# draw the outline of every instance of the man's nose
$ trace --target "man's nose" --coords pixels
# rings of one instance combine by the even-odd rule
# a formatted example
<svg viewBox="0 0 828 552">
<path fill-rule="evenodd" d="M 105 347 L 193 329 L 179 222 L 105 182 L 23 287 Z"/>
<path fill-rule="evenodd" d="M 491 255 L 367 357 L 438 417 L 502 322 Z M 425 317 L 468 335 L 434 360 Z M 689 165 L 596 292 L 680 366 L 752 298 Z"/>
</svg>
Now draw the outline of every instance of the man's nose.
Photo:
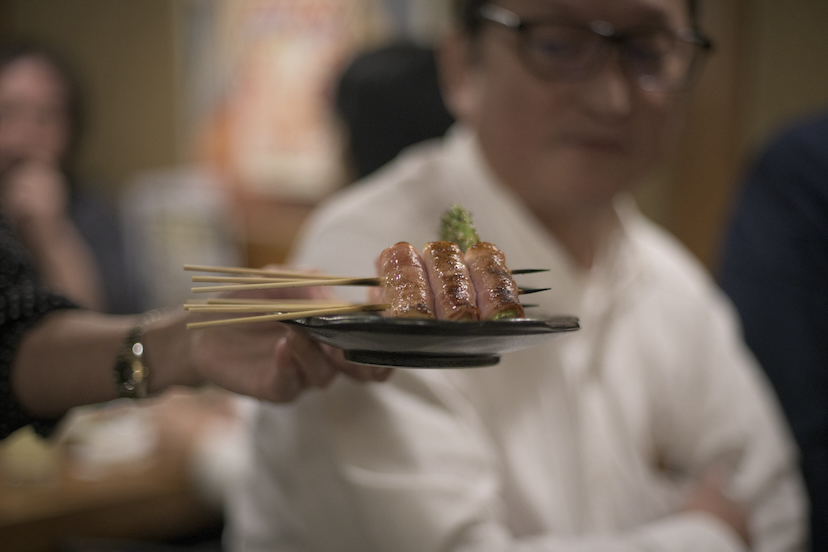
<svg viewBox="0 0 828 552">
<path fill-rule="evenodd" d="M 594 115 L 603 119 L 613 120 L 626 118 L 632 112 L 632 90 L 633 84 L 626 73 L 616 50 L 612 53 L 599 70 L 583 82 L 582 99 L 587 109 Z"/>
</svg>

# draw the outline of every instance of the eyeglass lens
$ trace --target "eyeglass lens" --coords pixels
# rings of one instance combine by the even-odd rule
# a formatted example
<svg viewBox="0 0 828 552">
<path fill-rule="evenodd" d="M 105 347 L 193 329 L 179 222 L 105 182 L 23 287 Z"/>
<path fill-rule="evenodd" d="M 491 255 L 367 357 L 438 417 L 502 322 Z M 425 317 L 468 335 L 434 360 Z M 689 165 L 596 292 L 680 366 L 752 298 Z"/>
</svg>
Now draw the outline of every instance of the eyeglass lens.
<svg viewBox="0 0 828 552">
<path fill-rule="evenodd" d="M 607 37 L 587 29 L 547 24 L 538 24 L 523 28 L 523 48 L 528 61 L 541 76 L 552 79 L 585 77 L 595 71 L 606 58 L 615 43 L 618 47 L 620 58 L 626 72 L 646 89 L 666 89 L 682 87 L 687 79 L 692 66 L 695 50 L 694 44 L 679 39 L 667 32 L 657 32 L 621 38 Z"/>
</svg>

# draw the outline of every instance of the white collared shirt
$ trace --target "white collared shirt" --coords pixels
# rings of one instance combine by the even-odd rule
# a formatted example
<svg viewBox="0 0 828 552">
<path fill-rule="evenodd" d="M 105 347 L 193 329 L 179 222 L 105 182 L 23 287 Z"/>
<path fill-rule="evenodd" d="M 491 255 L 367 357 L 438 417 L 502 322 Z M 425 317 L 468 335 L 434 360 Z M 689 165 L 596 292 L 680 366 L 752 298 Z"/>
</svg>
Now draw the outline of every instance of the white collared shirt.
<svg viewBox="0 0 828 552">
<path fill-rule="evenodd" d="M 308 392 L 291 405 L 258 404 L 253 421 L 254 453 L 246 484 L 232 501 L 230 542 L 234 550 L 369 551 L 419 552 L 454 551 L 732 551 L 744 549 L 736 533 L 709 514 L 681 512 L 682 498 L 707 469 L 716 466 L 727 474 L 726 492 L 749 510 L 753 545 L 759 551 L 801 550 L 804 541 L 805 503 L 793 446 L 775 400 L 740 340 L 732 312 L 704 271 L 675 240 L 644 219 L 626 199 L 618 202 L 620 225 L 614 241 L 588 273 L 579 269 L 520 201 L 488 172 L 472 134 L 455 128 L 446 140 L 415 147 L 377 175 L 341 193 L 313 216 L 296 255 L 295 263 L 342 275 L 371 276 L 378 253 L 398 241 L 408 241 L 419 248 L 436 238 L 440 214 L 455 202 L 470 210 L 481 238 L 499 245 L 512 268 L 550 268 L 550 272 L 520 277 L 519 285 L 553 288 L 530 298 L 541 305 L 529 314 L 577 314 L 582 330 L 554 337 L 530 349 L 505 355 L 497 367 L 459 370 L 397 370 L 388 383 L 364 385 L 340 377 L 329 390 Z M 342 295 L 364 300 L 364 290 L 347 289 Z"/>
</svg>

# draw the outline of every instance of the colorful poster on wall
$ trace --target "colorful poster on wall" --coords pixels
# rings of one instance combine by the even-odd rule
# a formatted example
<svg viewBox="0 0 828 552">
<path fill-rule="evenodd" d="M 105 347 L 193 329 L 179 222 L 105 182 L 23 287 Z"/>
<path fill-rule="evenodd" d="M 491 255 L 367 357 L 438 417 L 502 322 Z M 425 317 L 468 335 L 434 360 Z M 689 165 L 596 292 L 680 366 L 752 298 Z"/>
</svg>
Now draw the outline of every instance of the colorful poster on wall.
<svg viewBox="0 0 828 552">
<path fill-rule="evenodd" d="M 337 73 L 359 47 L 369 42 L 381 32 L 383 12 L 373 0 L 192 0 L 184 3 L 182 68 L 187 97 L 197 108 L 188 117 L 192 133 L 202 153 L 229 178 L 246 191 L 273 194 L 300 201 L 314 201 L 341 182 L 341 146 L 332 118 L 332 93 Z"/>
</svg>

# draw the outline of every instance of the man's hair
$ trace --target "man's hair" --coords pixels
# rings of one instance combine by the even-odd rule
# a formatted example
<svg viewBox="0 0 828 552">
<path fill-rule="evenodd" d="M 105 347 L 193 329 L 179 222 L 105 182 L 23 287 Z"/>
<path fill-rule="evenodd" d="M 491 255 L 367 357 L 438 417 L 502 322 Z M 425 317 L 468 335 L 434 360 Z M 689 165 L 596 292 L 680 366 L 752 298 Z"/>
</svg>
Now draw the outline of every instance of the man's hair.
<svg viewBox="0 0 828 552">
<path fill-rule="evenodd" d="M 461 29 L 471 36 L 475 36 L 479 30 L 481 22 L 479 15 L 479 9 L 491 0 L 455 0 L 455 19 Z M 686 0 L 691 25 L 694 29 L 698 29 L 698 0 Z"/>
</svg>

